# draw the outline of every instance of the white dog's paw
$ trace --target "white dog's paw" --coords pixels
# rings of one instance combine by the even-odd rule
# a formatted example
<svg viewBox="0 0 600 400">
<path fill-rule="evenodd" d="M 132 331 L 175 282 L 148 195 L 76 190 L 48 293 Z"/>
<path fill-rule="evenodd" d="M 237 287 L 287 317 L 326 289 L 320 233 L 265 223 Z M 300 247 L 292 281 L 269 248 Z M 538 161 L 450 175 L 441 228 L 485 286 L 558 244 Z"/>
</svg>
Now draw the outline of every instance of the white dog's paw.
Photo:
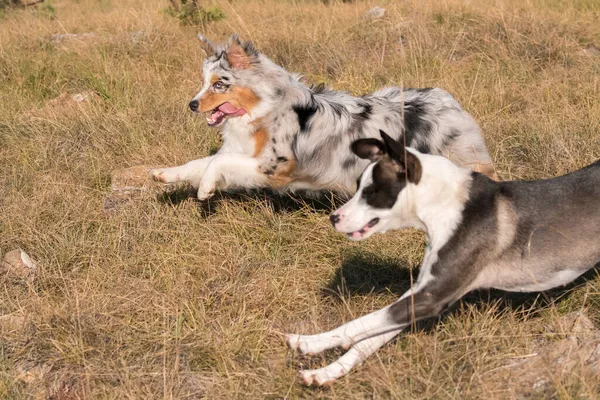
<svg viewBox="0 0 600 400">
<path fill-rule="evenodd" d="M 178 182 L 180 179 L 177 173 L 173 172 L 171 168 L 160 168 L 156 169 L 151 169 L 149 172 L 153 179 L 158 182 L 165 183 L 165 184 Z"/>
<path fill-rule="evenodd" d="M 324 338 L 317 335 L 287 335 L 286 340 L 287 346 L 291 349 L 305 355 L 312 355 L 320 353 L 328 349 L 340 346 L 346 347 L 344 342 L 338 337 Z"/>
<path fill-rule="evenodd" d="M 335 363 L 330 365 L 323 368 L 311 370 L 303 370 L 299 371 L 299 377 L 303 384 L 307 386 L 324 386 L 333 384 L 336 380 L 345 375 L 346 375 L 347 371 L 339 364 Z"/>
<path fill-rule="evenodd" d="M 295 351 L 298 350 L 298 347 L 300 343 L 300 335 L 290 334 L 291 335 L 286 335 L 286 344 L 288 348 Z"/>
<path fill-rule="evenodd" d="M 202 201 L 210 198 L 214 195 L 216 188 L 214 184 L 206 182 L 201 182 L 198 189 L 197 195 L 198 199 Z"/>
<path fill-rule="evenodd" d="M 297 335 L 286 335 L 286 343 L 289 348 L 302 354 L 307 355 L 313 355 L 319 352 L 318 349 L 317 342 L 309 336 Z"/>
</svg>

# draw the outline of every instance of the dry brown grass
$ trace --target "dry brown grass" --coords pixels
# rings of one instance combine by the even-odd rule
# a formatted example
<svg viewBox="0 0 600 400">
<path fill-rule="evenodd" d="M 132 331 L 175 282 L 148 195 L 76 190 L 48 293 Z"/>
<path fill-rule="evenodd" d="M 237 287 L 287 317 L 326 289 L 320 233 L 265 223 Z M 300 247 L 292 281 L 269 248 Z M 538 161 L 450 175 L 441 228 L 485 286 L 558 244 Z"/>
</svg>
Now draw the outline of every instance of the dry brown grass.
<svg viewBox="0 0 600 400">
<path fill-rule="evenodd" d="M 503 297 L 486 293 L 472 295 L 437 323 L 403 335 L 331 389 L 302 388 L 294 377 L 299 367 L 330 362 L 337 353 L 311 359 L 294 357 L 285 348 L 281 334 L 291 332 L 312 333 L 333 327 L 393 301 L 406 286 L 422 255 L 423 236 L 413 232 L 394 232 L 354 245 L 328 227 L 327 211 L 286 197 L 273 200 L 264 194 L 218 199 L 207 214 L 193 200 L 172 204 L 148 198 L 109 214 L 102 212 L 112 170 L 142 164 L 178 164 L 205 154 L 218 145 L 218 134 L 186 111 L 186 103 L 198 89 L 202 54 L 195 38 L 198 29 L 211 38 L 223 38 L 235 31 L 290 70 L 304 73 L 311 80 L 360 93 L 391 83 L 412 86 L 438 86 L 448 89 L 479 120 L 501 176 L 513 179 L 550 177 L 574 170 L 600 158 L 600 60 L 579 53 L 588 43 L 600 44 L 600 3 L 594 0 L 471 0 L 378 2 L 388 10 L 385 19 L 371 21 L 363 15 L 376 2 L 337 3 L 264 0 L 217 2 L 227 18 L 202 28 L 182 26 L 164 12 L 168 1 L 54 0 L 56 15 L 30 9 L 7 12 L 0 21 L 0 252 L 20 246 L 41 262 L 39 276 L 33 285 L 1 283 L 0 313 L 28 317 L 33 323 L 22 332 L 2 332 L 0 339 L 0 397 L 14 399 L 53 395 L 57 398 L 458 398 L 511 398 L 511 388 L 494 385 L 489 373 L 511 357 L 526 355 L 537 342 L 556 338 L 546 333 L 563 313 L 584 308 L 600 324 L 600 280 L 596 277 L 550 296 Z M 593 398 L 600 392 L 600 378 L 576 373 L 557 378 L 540 398 Z M 93 90 L 102 98 L 81 109 L 41 108 L 63 92 L 77 93 Z M 50 34 L 95 32 L 85 41 L 50 42 Z"/>
</svg>

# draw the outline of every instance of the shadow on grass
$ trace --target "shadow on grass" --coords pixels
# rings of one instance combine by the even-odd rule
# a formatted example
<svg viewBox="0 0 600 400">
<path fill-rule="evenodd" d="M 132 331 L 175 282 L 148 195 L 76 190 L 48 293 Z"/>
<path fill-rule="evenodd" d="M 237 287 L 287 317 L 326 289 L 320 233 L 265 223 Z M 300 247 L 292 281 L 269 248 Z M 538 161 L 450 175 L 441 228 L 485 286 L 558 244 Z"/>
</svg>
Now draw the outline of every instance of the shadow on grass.
<svg viewBox="0 0 600 400">
<path fill-rule="evenodd" d="M 222 192 L 218 191 L 213 197 L 205 201 L 201 201 L 197 200 L 196 191 L 193 187 L 187 186 L 168 191 L 163 192 L 157 195 L 157 201 L 161 203 L 173 206 L 185 201 L 195 200 L 201 210 L 204 217 L 208 217 L 216 212 L 222 203 L 232 201 L 242 204 L 248 205 L 257 201 L 266 203 L 268 207 L 276 213 L 283 213 L 304 210 L 308 210 L 326 213 L 330 213 L 345 203 L 345 199 L 339 197 L 330 192 L 325 192 L 319 195 L 310 195 L 299 193 L 280 193 L 265 189 L 258 189 L 241 192 Z"/>
<path fill-rule="evenodd" d="M 411 272 L 408 266 L 396 259 L 378 254 L 370 253 L 354 250 L 344 255 L 344 260 L 328 284 L 322 291 L 323 295 L 340 299 L 349 297 L 353 295 L 360 295 L 384 293 L 391 293 L 399 296 L 410 288 Z M 417 274 L 413 270 L 413 280 L 416 281 Z"/>
<path fill-rule="evenodd" d="M 399 297 L 411 287 L 411 270 L 399 260 L 377 254 L 355 251 L 348 253 L 343 262 L 322 292 L 323 296 L 340 300 L 356 295 L 391 293 Z M 531 316 L 567 298 L 576 289 L 596 279 L 600 279 L 600 263 L 569 284 L 543 292 L 523 293 L 508 292 L 494 289 L 473 291 L 464 296 L 439 317 L 421 321 L 416 324 L 416 330 L 430 331 L 440 319 L 448 315 L 458 315 L 461 311 L 461 304 L 496 304 L 495 312 L 500 314 L 507 310 L 518 311 L 526 315 Z M 418 269 L 412 272 L 412 283 L 416 282 L 418 275 Z"/>
</svg>

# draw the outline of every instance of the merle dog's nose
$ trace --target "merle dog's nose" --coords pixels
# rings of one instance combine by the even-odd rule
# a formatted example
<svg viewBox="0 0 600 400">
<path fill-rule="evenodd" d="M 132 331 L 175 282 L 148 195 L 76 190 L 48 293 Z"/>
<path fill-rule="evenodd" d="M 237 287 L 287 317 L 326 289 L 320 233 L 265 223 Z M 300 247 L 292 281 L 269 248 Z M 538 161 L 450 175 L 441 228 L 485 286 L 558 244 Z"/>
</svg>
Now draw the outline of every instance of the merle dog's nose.
<svg viewBox="0 0 600 400">
<path fill-rule="evenodd" d="M 199 101 L 195 99 L 191 101 L 190 100 L 189 105 L 190 109 L 195 112 L 196 111 L 198 110 L 199 102 Z"/>
<path fill-rule="evenodd" d="M 330 220 L 333 226 L 340 221 L 340 216 L 336 214 L 332 214 L 331 216 L 330 214 Z"/>
</svg>

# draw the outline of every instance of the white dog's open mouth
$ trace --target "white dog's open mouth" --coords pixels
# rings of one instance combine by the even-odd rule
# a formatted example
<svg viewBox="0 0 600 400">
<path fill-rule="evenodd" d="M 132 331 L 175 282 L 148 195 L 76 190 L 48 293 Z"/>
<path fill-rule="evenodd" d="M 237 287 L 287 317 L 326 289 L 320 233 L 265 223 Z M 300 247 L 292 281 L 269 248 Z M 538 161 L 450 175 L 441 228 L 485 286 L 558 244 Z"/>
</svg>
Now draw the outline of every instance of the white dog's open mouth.
<svg viewBox="0 0 600 400">
<path fill-rule="evenodd" d="M 233 116 L 231 117 L 240 116 L 246 114 L 246 111 L 242 108 L 237 108 L 230 103 L 226 102 L 213 109 L 210 113 L 210 115 L 206 118 L 208 125 L 212 127 L 220 125 L 224 121 L 226 117 Z"/>
<path fill-rule="evenodd" d="M 380 219 L 376 217 L 376 218 L 373 219 L 361 229 L 356 231 L 345 233 L 347 234 L 349 238 L 357 239 L 361 238 L 367 233 L 378 223 L 379 223 Z"/>
</svg>

